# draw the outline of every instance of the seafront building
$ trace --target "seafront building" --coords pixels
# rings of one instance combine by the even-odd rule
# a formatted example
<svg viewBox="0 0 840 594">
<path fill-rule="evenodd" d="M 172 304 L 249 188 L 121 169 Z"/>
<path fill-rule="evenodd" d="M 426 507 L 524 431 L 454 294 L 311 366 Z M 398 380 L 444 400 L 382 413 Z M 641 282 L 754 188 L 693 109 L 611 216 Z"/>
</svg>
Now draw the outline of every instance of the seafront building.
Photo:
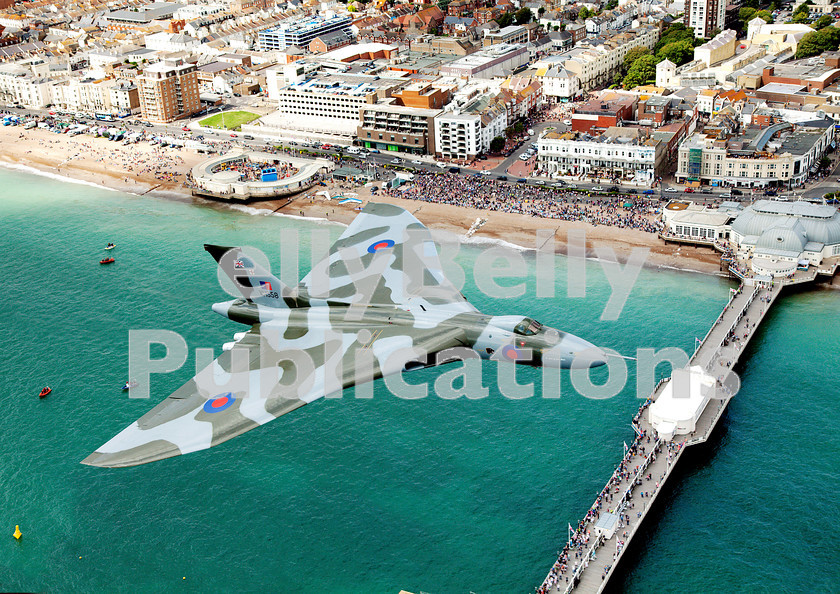
<svg viewBox="0 0 840 594">
<path fill-rule="evenodd" d="M 356 134 L 359 142 L 364 147 L 387 151 L 400 151 L 415 154 L 436 154 L 434 119 L 443 111 L 436 109 L 426 109 L 396 105 L 392 103 L 364 105 L 360 110 L 360 119 Z"/>
<path fill-rule="evenodd" d="M 840 213 L 834 206 L 815 204 L 803 201 L 792 202 L 771 200 L 760 200 L 746 207 L 734 202 L 725 202 L 717 208 L 712 208 L 686 200 L 672 200 L 663 211 L 663 237 L 684 242 L 711 245 L 729 245 L 737 258 L 749 262 L 753 272 L 760 275 L 787 276 L 799 268 L 820 267 L 828 260 L 840 257 Z"/>
<path fill-rule="evenodd" d="M 142 117 L 149 121 L 166 123 L 192 115 L 200 110 L 199 91 L 196 64 L 184 63 L 180 60 L 159 62 L 148 66 L 137 79 Z"/>
<path fill-rule="evenodd" d="M 760 200 L 744 209 L 731 224 L 731 241 L 737 245 L 737 255 L 744 259 L 752 259 L 753 272 L 775 276 L 792 274 L 798 266 L 821 266 L 824 259 L 840 256 L 840 214 L 835 207 L 804 202 L 784 202 Z"/>
<path fill-rule="evenodd" d="M 44 76 L 37 75 L 30 69 L 18 64 L 11 63 L 9 64 L 0 64 L 0 101 L 10 105 L 18 104 L 34 108 L 42 108 L 51 102 L 54 81 Z"/>
<path fill-rule="evenodd" d="M 472 160 L 478 155 L 489 151 L 491 141 L 498 136 L 502 136 L 508 124 L 507 110 L 504 100 L 497 94 L 490 92 L 470 102 L 462 108 L 449 109 L 435 118 L 435 147 L 437 156 L 450 159 L 464 161 Z"/>
<path fill-rule="evenodd" d="M 718 186 L 725 185 L 743 187 L 791 187 L 802 184 L 810 174 L 815 172 L 820 160 L 834 140 L 834 121 L 826 118 L 794 125 L 787 122 L 772 125 L 766 128 L 749 128 L 739 134 L 697 132 L 685 140 L 679 148 L 678 168 L 675 176 L 678 183 L 684 182 L 705 183 Z"/>
<path fill-rule="evenodd" d="M 553 177 L 566 176 L 582 176 L 628 182 L 636 184 L 651 184 L 662 171 L 666 160 L 666 143 L 651 137 L 647 131 L 639 128 L 611 127 L 597 136 L 580 132 L 546 133 L 538 140 L 538 158 L 537 165 L 541 172 Z"/>
<path fill-rule="evenodd" d="M 262 119 L 263 127 L 279 130 L 298 131 L 342 137 L 349 141 L 356 136 L 360 118 L 360 110 L 376 103 L 377 99 L 389 97 L 393 92 L 405 85 L 406 81 L 399 78 L 385 78 L 378 76 L 314 71 L 297 82 L 280 87 L 276 92 L 278 111 Z"/>
<path fill-rule="evenodd" d="M 76 112 L 102 112 L 126 114 L 139 112 L 140 105 L 139 90 L 136 84 L 131 80 L 111 78 L 89 78 L 74 78 L 52 85 L 52 103 L 59 107 Z"/>
</svg>

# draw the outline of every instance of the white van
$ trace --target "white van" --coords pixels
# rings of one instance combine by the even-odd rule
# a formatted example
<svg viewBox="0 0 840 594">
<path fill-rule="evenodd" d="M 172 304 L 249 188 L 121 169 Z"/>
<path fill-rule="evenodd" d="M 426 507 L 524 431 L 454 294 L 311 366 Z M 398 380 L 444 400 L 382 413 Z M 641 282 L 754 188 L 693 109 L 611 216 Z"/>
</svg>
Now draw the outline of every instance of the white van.
<svg viewBox="0 0 840 594">
<path fill-rule="evenodd" d="M 359 147 L 355 146 L 350 146 L 346 147 L 346 152 L 352 154 L 358 154 L 362 151 Z"/>
</svg>

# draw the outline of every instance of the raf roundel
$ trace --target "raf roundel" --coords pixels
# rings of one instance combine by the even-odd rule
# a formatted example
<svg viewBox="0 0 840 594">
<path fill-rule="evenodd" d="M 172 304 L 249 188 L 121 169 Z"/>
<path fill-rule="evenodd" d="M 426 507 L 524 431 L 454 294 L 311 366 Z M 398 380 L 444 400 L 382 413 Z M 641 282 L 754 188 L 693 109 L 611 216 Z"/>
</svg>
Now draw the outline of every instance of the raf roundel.
<svg viewBox="0 0 840 594">
<path fill-rule="evenodd" d="M 230 392 L 218 396 L 205 402 L 203 409 L 207 413 L 215 413 L 220 412 L 230 407 L 236 400 Z"/>
<path fill-rule="evenodd" d="M 508 344 L 510 345 L 505 345 L 502 349 L 502 355 L 510 360 L 516 361 L 519 357 L 519 352 L 515 346 Z"/>
<path fill-rule="evenodd" d="M 381 249 L 385 249 L 393 247 L 396 243 L 394 241 L 389 239 L 385 239 L 372 244 L 366 249 L 370 253 L 374 253 Z"/>
</svg>

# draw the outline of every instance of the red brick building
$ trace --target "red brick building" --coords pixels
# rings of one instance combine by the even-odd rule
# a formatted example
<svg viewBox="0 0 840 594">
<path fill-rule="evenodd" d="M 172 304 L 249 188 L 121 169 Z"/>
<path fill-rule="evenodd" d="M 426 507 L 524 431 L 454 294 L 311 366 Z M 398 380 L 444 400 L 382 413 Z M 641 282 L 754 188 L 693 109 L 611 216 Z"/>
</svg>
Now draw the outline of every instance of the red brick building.
<svg viewBox="0 0 840 594">
<path fill-rule="evenodd" d="M 572 130 L 577 132 L 598 133 L 612 126 L 616 126 L 623 120 L 633 121 L 638 99 L 634 97 L 610 101 L 592 100 L 575 109 L 572 115 Z"/>
</svg>

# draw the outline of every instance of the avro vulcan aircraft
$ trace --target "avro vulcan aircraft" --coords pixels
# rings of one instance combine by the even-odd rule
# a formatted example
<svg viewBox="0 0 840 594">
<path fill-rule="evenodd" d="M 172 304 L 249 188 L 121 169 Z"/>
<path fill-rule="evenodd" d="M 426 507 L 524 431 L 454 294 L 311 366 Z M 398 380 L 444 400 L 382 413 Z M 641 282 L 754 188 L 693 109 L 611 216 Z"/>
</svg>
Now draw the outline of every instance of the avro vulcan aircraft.
<svg viewBox="0 0 840 594">
<path fill-rule="evenodd" d="M 329 254 L 295 288 L 285 286 L 238 247 L 204 246 L 242 294 L 241 298 L 212 305 L 213 311 L 251 327 L 225 346 L 221 355 L 174 393 L 83 460 L 84 464 L 104 467 L 134 466 L 212 447 L 316 400 L 349 387 L 415 369 L 473 357 L 538 366 L 589 367 L 605 364 L 607 353 L 576 336 L 550 328 L 522 315 L 489 316 L 478 311 L 443 275 L 439 254 L 428 229 L 407 211 L 394 205 L 369 203 L 330 249 Z"/>
</svg>

